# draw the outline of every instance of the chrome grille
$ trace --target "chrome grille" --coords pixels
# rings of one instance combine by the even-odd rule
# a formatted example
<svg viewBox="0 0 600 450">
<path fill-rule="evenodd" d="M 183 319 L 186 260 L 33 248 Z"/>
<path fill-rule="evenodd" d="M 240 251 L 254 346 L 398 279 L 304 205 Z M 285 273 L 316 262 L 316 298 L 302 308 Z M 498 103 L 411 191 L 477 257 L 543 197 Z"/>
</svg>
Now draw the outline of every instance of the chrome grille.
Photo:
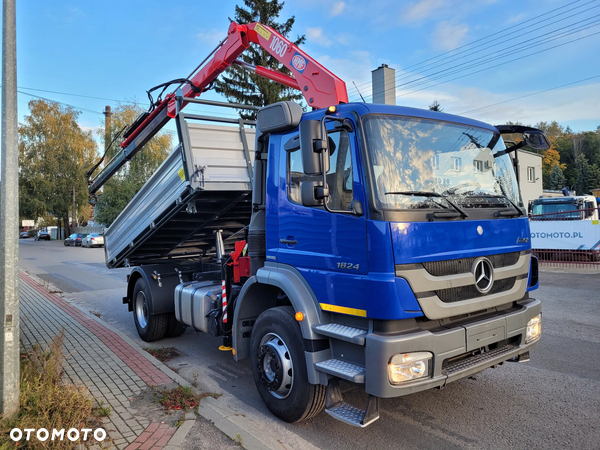
<svg viewBox="0 0 600 450">
<path fill-rule="evenodd" d="M 512 277 L 506 279 L 496 280 L 491 290 L 485 294 L 478 291 L 474 285 L 463 286 L 459 287 L 440 290 L 435 291 L 436 294 L 443 303 L 451 303 L 479 297 L 486 295 L 490 295 L 506 291 L 512 289 L 516 281 L 517 277 Z"/>
<path fill-rule="evenodd" d="M 470 258 L 465 258 L 439 261 L 427 262 L 423 263 L 423 266 L 428 273 L 434 276 L 440 276 L 455 275 L 470 272 L 473 264 L 478 257 L 472 257 Z M 516 264 L 520 256 L 520 252 L 512 252 L 509 253 L 484 256 L 491 261 L 494 268 L 499 268 L 514 265 Z"/>
</svg>

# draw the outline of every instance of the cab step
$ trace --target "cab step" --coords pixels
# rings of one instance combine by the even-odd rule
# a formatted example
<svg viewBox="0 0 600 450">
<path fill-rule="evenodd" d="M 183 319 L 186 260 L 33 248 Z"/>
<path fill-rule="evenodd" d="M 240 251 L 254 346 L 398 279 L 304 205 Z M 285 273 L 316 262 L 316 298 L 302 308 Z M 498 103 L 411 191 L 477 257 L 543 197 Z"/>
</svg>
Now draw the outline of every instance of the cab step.
<svg viewBox="0 0 600 450">
<path fill-rule="evenodd" d="M 365 339 L 367 335 L 367 331 L 365 330 L 345 325 L 334 323 L 327 323 L 329 324 L 318 325 L 313 327 L 314 331 L 319 334 L 337 339 L 353 343 L 361 346 L 365 344 Z"/>
<path fill-rule="evenodd" d="M 364 383 L 365 373 L 365 367 L 361 365 L 340 360 L 335 358 L 315 363 L 316 369 L 342 379 L 360 384 Z"/>
<path fill-rule="evenodd" d="M 371 395 L 369 395 L 366 408 L 363 410 L 344 402 L 341 391 L 339 387 L 339 381 L 336 379 L 331 379 L 327 387 L 325 411 L 330 415 L 335 418 L 350 425 L 360 427 L 365 427 L 372 423 L 379 418 L 379 398 Z"/>
</svg>

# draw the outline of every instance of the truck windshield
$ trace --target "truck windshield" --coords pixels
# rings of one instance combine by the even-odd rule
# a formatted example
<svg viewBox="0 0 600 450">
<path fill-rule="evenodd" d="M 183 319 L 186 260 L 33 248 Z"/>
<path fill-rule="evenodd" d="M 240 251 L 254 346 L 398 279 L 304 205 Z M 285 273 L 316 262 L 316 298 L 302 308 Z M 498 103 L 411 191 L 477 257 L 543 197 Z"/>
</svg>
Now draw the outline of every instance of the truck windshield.
<svg viewBox="0 0 600 450">
<path fill-rule="evenodd" d="M 444 203 L 433 201 L 431 196 L 401 195 L 402 192 L 434 193 L 449 197 L 463 207 L 508 207 L 512 204 L 523 206 L 510 157 L 507 153 L 494 159 L 494 154 L 506 149 L 500 134 L 486 129 L 447 122 L 412 117 L 388 115 L 367 115 L 364 119 L 365 132 L 375 190 L 375 197 L 379 208 L 392 210 L 429 208 L 433 209 L 444 208 Z"/>
<path fill-rule="evenodd" d="M 577 204 L 571 200 L 562 202 L 558 201 L 553 201 L 547 202 L 536 200 L 533 205 L 533 215 L 539 217 L 534 217 L 535 220 L 583 220 L 586 216 L 584 213 L 582 204 Z"/>
</svg>

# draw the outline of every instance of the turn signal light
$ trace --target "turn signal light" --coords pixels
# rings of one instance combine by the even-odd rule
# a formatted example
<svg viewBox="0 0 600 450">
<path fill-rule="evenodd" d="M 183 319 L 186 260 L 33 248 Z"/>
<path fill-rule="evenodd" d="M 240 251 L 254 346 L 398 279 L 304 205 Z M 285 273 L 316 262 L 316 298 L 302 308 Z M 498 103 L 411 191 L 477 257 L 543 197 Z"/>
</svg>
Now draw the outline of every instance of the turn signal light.
<svg viewBox="0 0 600 450">
<path fill-rule="evenodd" d="M 329 106 L 327 110 L 328 113 L 331 114 L 336 113 L 337 111 L 337 106 Z"/>
<path fill-rule="evenodd" d="M 296 313 L 295 316 L 296 321 L 301 322 L 302 322 L 304 318 L 304 314 L 300 311 Z"/>
</svg>

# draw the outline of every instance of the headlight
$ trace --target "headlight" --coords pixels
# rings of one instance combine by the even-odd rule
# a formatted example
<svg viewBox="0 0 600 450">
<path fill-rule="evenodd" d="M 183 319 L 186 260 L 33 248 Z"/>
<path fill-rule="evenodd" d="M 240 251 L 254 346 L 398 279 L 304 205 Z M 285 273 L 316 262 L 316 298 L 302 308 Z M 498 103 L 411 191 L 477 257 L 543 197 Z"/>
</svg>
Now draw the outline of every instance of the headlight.
<svg viewBox="0 0 600 450">
<path fill-rule="evenodd" d="M 399 384 L 407 381 L 411 381 L 416 379 L 428 377 L 430 373 L 431 360 L 433 356 L 431 352 L 413 352 L 415 353 L 398 354 L 393 356 L 390 360 L 388 368 L 389 379 L 392 384 Z"/>
<path fill-rule="evenodd" d="M 525 342 L 527 344 L 532 342 L 538 339 L 541 335 L 542 328 L 541 319 L 541 312 L 527 323 L 527 328 Z"/>
</svg>

